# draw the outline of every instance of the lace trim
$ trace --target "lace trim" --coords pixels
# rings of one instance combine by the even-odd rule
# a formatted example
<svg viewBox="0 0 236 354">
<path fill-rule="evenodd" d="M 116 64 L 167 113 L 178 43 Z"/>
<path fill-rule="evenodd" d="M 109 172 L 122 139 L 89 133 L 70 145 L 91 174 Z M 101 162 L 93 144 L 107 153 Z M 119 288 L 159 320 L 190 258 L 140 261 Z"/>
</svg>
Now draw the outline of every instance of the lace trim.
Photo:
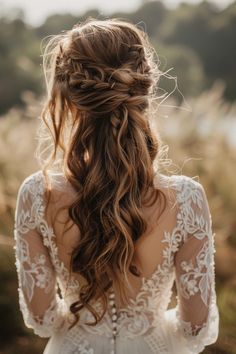
<svg viewBox="0 0 236 354">
<path fill-rule="evenodd" d="M 47 222 L 46 221 L 42 219 L 39 223 L 38 228 L 39 232 L 42 234 L 43 238 L 43 243 L 48 249 L 50 253 L 52 262 L 54 266 L 56 273 L 59 274 L 61 279 L 58 279 L 58 281 L 61 281 L 65 287 L 60 287 L 60 288 L 62 292 L 63 296 L 66 296 L 66 290 L 69 289 L 73 292 L 73 291 L 77 291 L 77 293 L 80 286 L 80 285 L 77 279 L 75 279 L 72 274 L 71 276 L 68 270 L 65 266 L 63 262 L 59 260 L 58 253 L 58 248 L 54 240 L 55 239 L 55 235 L 52 228 L 48 226 Z"/>
<path fill-rule="evenodd" d="M 191 322 L 183 321 L 181 318 L 178 306 L 176 309 L 176 327 L 175 332 L 185 340 L 185 346 L 190 350 L 192 354 L 198 354 L 204 350 L 205 346 L 209 345 L 213 343 L 217 340 L 219 332 L 219 313 L 218 308 L 216 302 L 215 292 L 213 292 L 210 301 L 208 317 L 206 322 L 201 325 L 197 325 L 193 326 Z"/>
<path fill-rule="evenodd" d="M 31 312 L 28 309 L 25 302 L 24 296 L 21 290 L 18 288 L 19 296 L 19 302 L 21 310 L 24 320 L 25 324 L 28 328 L 32 328 L 35 334 L 41 337 L 45 337 L 47 338 L 52 336 L 56 332 L 63 332 L 67 330 L 69 322 L 67 318 L 68 309 L 65 306 L 65 302 L 61 300 L 57 295 L 55 299 L 53 299 L 49 307 L 45 313 L 43 317 L 37 316 L 33 316 Z"/>
<path fill-rule="evenodd" d="M 56 271 L 60 276 L 65 285 L 66 283 L 66 288 L 71 288 L 69 289 L 78 291 L 79 285 L 78 280 L 73 277 L 65 266 L 63 262 L 59 260 L 58 253 L 58 248 L 55 242 L 56 237 L 54 233 L 53 228 L 49 226 L 47 222 L 44 218 L 45 214 L 45 208 L 43 195 L 46 188 L 44 180 L 44 176 L 43 176 L 41 171 L 34 174 L 35 178 L 28 182 L 39 187 L 34 191 L 33 185 L 30 189 L 33 193 L 33 197 L 38 200 L 38 206 L 40 210 L 40 216 L 37 221 L 37 228 L 43 237 L 43 243 L 48 249 L 50 253 L 52 261 Z M 63 287 L 61 290 L 64 291 Z"/>
</svg>

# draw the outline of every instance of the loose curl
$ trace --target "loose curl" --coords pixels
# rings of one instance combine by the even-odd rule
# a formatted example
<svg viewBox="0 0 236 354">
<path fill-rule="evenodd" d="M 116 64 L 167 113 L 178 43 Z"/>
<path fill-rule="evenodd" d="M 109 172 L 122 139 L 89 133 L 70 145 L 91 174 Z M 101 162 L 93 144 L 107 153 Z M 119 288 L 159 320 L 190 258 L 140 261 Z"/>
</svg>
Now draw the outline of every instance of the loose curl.
<svg viewBox="0 0 236 354">
<path fill-rule="evenodd" d="M 150 105 L 160 73 L 153 56 L 153 51 L 144 32 L 132 24 L 116 19 L 102 21 L 90 18 L 83 23 L 74 26 L 73 29 L 51 38 L 46 46 L 44 54 L 44 65 L 48 94 L 48 99 L 42 114 L 43 123 L 48 128 L 53 139 L 53 148 L 46 161 L 43 168 L 44 172 L 57 161 L 64 174 L 76 192 L 76 199 L 68 208 L 70 218 L 79 228 L 81 236 L 80 242 L 71 255 L 71 272 L 81 274 L 87 281 L 78 294 L 79 300 L 71 305 L 70 310 L 75 316 L 75 324 L 79 319 L 79 312 L 84 307 L 90 310 L 96 321 L 87 325 L 95 325 L 102 319 L 107 307 L 107 291 L 113 285 L 123 302 L 129 301 L 125 289 L 130 286 L 127 275 L 128 271 L 137 276 L 141 274 L 132 263 L 135 243 L 148 227 L 142 209 L 144 205 L 153 205 L 159 197 L 165 197 L 161 191 L 154 188 L 154 162 L 158 155 L 159 142 L 149 125 Z M 91 304 L 96 298 L 101 298 L 105 309 L 100 317 Z M 149 200 L 144 199 L 150 187 L 154 192 Z"/>
</svg>

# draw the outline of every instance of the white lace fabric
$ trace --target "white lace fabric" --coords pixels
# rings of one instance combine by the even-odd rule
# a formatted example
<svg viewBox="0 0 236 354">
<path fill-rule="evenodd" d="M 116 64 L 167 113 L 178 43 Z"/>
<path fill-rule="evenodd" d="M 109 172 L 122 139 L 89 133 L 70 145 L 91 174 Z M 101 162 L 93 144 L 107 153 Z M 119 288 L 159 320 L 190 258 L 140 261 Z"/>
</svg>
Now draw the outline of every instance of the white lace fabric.
<svg viewBox="0 0 236 354">
<path fill-rule="evenodd" d="M 215 285 L 214 258 L 215 250 L 211 216 L 205 192 L 201 184 L 190 177 L 182 176 L 169 176 L 159 175 L 157 181 L 158 185 L 170 187 L 176 192 L 176 203 L 178 211 L 175 225 L 172 230 L 164 232 L 162 242 L 165 246 L 163 252 L 163 259 L 149 279 L 143 278 L 141 288 L 137 295 L 126 308 L 120 309 L 117 324 L 118 336 L 120 343 L 124 343 L 124 347 L 120 344 L 120 353 L 124 353 L 130 340 L 140 341 L 142 337 L 150 353 L 166 354 L 175 353 L 178 346 L 183 354 L 200 353 L 206 345 L 214 343 L 218 337 L 219 315 L 216 302 Z M 112 325 L 108 312 L 96 327 L 87 326 L 84 322 L 94 320 L 91 314 L 86 310 L 82 311 L 80 323 L 71 330 L 67 330 L 71 320 L 69 306 L 77 296 L 80 285 L 77 279 L 70 277 L 69 272 L 59 256 L 56 237 L 53 229 L 48 223 L 45 216 L 45 181 L 42 172 L 38 171 L 26 178 L 19 189 L 15 215 L 15 226 L 14 230 L 16 262 L 19 286 L 19 301 L 25 324 L 41 337 L 52 337 L 60 333 L 60 340 L 64 337 L 62 345 L 63 354 L 76 353 L 105 353 L 104 348 L 99 351 L 98 344 L 93 343 L 88 338 L 99 336 L 110 338 L 112 330 Z M 178 294 L 177 298 L 178 304 L 175 309 L 167 310 L 171 295 L 174 280 L 176 283 Z M 99 311 L 100 305 L 98 301 L 95 305 Z M 59 285 L 61 296 L 56 292 Z M 128 353 L 133 352 L 130 346 Z M 47 353 L 57 353 L 48 350 Z M 143 346 L 139 344 L 137 348 Z"/>
</svg>

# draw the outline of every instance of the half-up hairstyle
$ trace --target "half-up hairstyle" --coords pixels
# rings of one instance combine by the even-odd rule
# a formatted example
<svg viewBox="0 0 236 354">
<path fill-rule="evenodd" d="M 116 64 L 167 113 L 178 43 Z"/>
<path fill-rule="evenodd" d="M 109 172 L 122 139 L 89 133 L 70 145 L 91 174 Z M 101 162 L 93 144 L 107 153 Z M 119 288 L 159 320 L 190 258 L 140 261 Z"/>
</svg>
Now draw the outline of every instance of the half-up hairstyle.
<svg viewBox="0 0 236 354">
<path fill-rule="evenodd" d="M 117 19 L 107 20 L 89 19 L 83 23 L 76 25 L 70 30 L 50 39 L 44 53 L 44 65 L 48 94 L 48 99 L 42 114 L 43 120 L 53 139 L 53 149 L 44 166 L 44 172 L 57 161 L 66 178 L 73 187 L 76 193 L 75 201 L 69 207 L 69 217 L 79 228 L 81 236 L 79 244 L 74 250 L 71 257 L 71 272 L 81 274 L 88 283 L 80 288 L 77 301 L 70 308 L 76 318 L 75 324 L 79 319 L 79 311 L 84 307 L 90 310 L 96 321 L 88 324 L 95 325 L 103 316 L 107 307 L 107 291 L 112 285 L 124 303 L 128 301 L 125 289 L 130 286 L 127 276 L 127 272 L 140 276 L 138 269 L 132 264 L 135 243 L 146 230 L 147 226 L 142 209 L 144 205 L 152 205 L 160 197 L 165 195 L 159 190 L 154 188 L 154 162 L 158 155 L 159 142 L 149 125 L 150 106 L 160 73 L 153 57 L 153 51 L 144 32 L 134 25 Z M 104 311 L 101 317 L 91 305 L 92 300 L 102 298 Z M 150 200 L 144 199 L 150 189 L 154 189 Z"/>
</svg>

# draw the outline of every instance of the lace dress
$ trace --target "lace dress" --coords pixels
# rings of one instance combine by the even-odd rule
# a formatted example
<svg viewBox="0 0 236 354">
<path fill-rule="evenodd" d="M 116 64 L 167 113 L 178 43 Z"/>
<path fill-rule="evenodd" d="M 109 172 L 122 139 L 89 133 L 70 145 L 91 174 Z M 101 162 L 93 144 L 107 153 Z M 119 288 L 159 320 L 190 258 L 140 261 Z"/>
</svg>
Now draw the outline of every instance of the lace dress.
<svg viewBox="0 0 236 354">
<path fill-rule="evenodd" d="M 216 302 L 214 264 L 214 237 L 210 212 L 205 192 L 201 184 L 192 178 L 182 175 L 165 176 L 161 174 L 156 175 L 156 186 L 169 189 L 176 198 L 172 209 L 176 211 L 174 222 L 169 221 L 167 216 L 166 228 L 161 234 L 162 258 L 149 278 L 143 277 L 141 286 L 135 297 L 130 299 L 130 304 L 125 307 L 117 307 L 115 293 L 111 291 L 109 295 L 109 306 L 103 319 L 95 326 L 88 326 L 85 322 L 93 322 L 94 318 L 88 310 L 84 309 L 80 312 L 80 322 L 69 330 L 72 317 L 69 308 L 70 304 L 75 301 L 81 284 L 74 276 L 70 277 L 68 268 L 60 256 L 58 243 L 55 231 L 46 219 L 45 212 L 45 176 L 39 171 L 26 178 L 19 189 L 16 208 L 14 233 L 15 241 L 16 266 L 19 284 L 19 302 L 25 325 L 33 330 L 35 334 L 41 337 L 50 337 L 43 354 L 110 354 L 114 353 L 119 354 L 191 354 L 203 352 L 204 347 L 215 342 L 218 336 L 219 316 Z M 175 308 L 167 309 L 170 302 L 174 281 L 177 289 L 177 304 Z M 54 174 L 50 172 L 55 181 L 64 179 L 62 174 Z M 98 311 L 102 310 L 98 300 L 93 304 Z"/>
</svg>

